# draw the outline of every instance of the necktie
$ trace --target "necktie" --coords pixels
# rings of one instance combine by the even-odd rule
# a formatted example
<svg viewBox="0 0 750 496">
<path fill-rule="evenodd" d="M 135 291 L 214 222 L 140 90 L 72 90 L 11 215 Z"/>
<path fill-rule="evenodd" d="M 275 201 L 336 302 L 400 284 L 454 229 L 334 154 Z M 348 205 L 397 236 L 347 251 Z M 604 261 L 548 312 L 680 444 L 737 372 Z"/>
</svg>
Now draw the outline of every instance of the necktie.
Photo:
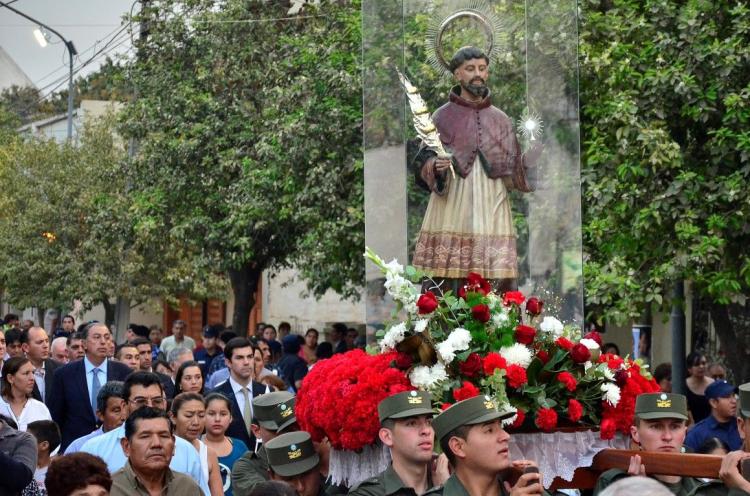
<svg viewBox="0 0 750 496">
<path fill-rule="evenodd" d="M 242 387 L 242 393 L 244 398 L 243 417 L 246 427 L 249 433 L 251 433 L 249 426 L 251 423 L 252 417 L 250 400 L 247 387 Z"/>
<path fill-rule="evenodd" d="M 94 414 L 96 418 L 97 404 L 97 396 L 101 386 L 98 375 L 100 368 L 94 368 L 92 372 L 93 373 L 91 403 L 92 409 Z"/>
</svg>

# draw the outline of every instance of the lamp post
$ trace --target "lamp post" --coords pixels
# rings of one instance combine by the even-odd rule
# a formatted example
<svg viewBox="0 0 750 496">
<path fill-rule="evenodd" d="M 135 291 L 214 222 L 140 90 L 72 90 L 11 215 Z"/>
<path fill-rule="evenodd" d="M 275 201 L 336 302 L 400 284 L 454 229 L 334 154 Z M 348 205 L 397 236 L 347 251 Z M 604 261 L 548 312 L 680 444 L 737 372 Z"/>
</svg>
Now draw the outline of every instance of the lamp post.
<svg viewBox="0 0 750 496">
<path fill-rule="evenodd" d="M 67 138 L 70 142 L 72 135 L 73 95 L 73 59 L 77 52 L 73 43 L 65 38 L 60 33 L 49 26 L 14 8 L 7 3 L 0 1 L 0 5 L 10 10 L 28 20 L 36 24 L 41 28 L 56 35 L 62 40 L 66 47 L 69 55 L 69 74 L 68 97 L 67 126 Z M 40 29 L 37 29 L 33 32 L 35 37 L 42 47 L 46 46 L 47 42 L 44 32 Z"/>
</svg>

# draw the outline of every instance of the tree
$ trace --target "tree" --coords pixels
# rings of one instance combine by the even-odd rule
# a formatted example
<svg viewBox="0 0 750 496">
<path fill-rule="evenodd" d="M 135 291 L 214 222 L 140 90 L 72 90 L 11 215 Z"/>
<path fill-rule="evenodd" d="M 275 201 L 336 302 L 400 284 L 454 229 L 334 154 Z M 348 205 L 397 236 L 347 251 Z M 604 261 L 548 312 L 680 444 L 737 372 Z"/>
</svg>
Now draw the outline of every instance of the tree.
<svg viewBox="0 0 750 496">
<path fill-rule="evenodd" d="M 198 264 L 228 275 L 235 297 L 233 328 L 244 333 L 262 270 L 296 264 L 316 295 L 331 287 L 346 295 L 354 295 L 364 279 L 361 136 L 361 89 L 358 60 L 360 52 L 359 2 L 325 2 L 318 8 L 306 6 L 302 17 L 288 19 L 289 3 L 230 0 L 218 6 L 210 0 L 155 0 L 133 21 L 146 23 L 148 36 L 138 42 L 139 57 L 127 70 L 137 98 L 127 109 L 122 128 L 124 135 L 138 142 L 138 153 L 126 169 L 135 200 L 133 210 L 142 244 L 149 246 L 168 244 L 190 251 Z"/>
<path fill-rule="evenodd" d="M 584 156 L 582 175 L 584 190 L 584 245 L 588 256 L 585 268 L 588 306 L 596 316 L 621 323 L 638 316 L 647 306 L 668 307 L 671 284 L 682 279 L 691 281 L 694 293 L 710 302 L 712 318 L 733 371 L 741 370 L 743 347 L 734 345 L 741 336 L 728 319 L 728 303 L 750 290 L 750 256 L 747 250 L 750 200 L 745 193 L 749 173 L 750 141 L 747 128 L 750 93 L 747 76 L 750 62 L 746 52 L 750 30 L 750 9 L 740 2 L 691 0 L 678 3 L 662 0 L 585 0 L 581 22 L 582 77 L 581 92 Z"/>
</svg>

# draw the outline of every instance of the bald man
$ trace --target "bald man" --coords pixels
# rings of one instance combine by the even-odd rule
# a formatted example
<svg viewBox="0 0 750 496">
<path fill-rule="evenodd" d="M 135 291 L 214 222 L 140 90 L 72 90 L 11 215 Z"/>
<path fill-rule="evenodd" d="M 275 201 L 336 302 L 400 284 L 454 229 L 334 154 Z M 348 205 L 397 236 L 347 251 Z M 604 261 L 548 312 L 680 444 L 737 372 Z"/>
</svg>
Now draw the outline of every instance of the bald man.
<svg viewBox="0 0 750 496">
<path fill-rule="evenodd" d="M 54 339 L 50 346 L 50 352 L 51 358 L 61 364 L 65 364 L 69 362 L 67 351 L 67 342 L 68 338 L 60 336 Z"/>
</svg>

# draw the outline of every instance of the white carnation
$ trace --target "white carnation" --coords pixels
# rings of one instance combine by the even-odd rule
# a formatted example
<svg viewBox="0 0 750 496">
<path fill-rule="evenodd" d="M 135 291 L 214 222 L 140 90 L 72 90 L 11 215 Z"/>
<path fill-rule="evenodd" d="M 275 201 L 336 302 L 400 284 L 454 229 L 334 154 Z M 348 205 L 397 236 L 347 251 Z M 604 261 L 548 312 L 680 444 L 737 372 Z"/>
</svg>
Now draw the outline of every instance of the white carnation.
<svg viewBox="0 0 750 496">
<path fill-rule="evenodd" d="M 507 363 L 509 365 L 513 364 L 518 365 L 526 369 L 532 361 L 533 357 L 532 353 L 527 346 L 519 343 L 516 343 L 510 346 L 501 348 L 500 353 Z"/>
<path fill-rule="evenodd" d="M 601 390 L 603 391 L 602 399 L 608 402 L 614 407 L 616 407 L 620 400 L 620 388 L 616 384 L 610 383 L 606 383 L 601 386 Z"/>
<path fill-rule="evenodd" d="M 584 338 L 579 341 L 579 343 L 584 345 L 585 346 L 590 350 L 597 350 L 600 348 L 598 343 L 594 340 L 592 339 Z"/>
<path fill-rule="evenodd" d="M 553 339 L 559 338 L 563 333 L 564 327 L 562 323 L 556 318 L 552 316 L 545 316 L 543 320 L 540 325 L 540 330 L 544 332 L 552 335 Z"/>
<path fill-rule="evenodd" d="M 431 367 L 425 366 L 418 366 L 413 368 L 409 375 L 410 382 L 416 387 L 423 390 L 429 389 L 448 378 L 445 367 L 442 363 L 439 362 Z"/>
<path fill-rule="evenodd" d="M 381 351 L 384 352 L 395 348 L 397 344 L 403 341 L 405 334 L 407 330 L 406 326 L 403 322 L 391 327 L 385 334 L 380 343 Z"/>
<path fill-rule="evenodd" d="M 437 352 L 445 363 L 450 363 L 455 357 L 456 352 L 468 349 L 471 339 L 471 335 L 466 329 L 460 328 L 455 328 L 445 340 L 437 345 Z"/>
<path fill-rule="evenodd" d="M 416 321 L 415 326 L 415 332 L 420 333 L 421 333 L 426 329 L 429 322 L 429 320 L 427 319 L 421 319 Z"/>
</svg>

